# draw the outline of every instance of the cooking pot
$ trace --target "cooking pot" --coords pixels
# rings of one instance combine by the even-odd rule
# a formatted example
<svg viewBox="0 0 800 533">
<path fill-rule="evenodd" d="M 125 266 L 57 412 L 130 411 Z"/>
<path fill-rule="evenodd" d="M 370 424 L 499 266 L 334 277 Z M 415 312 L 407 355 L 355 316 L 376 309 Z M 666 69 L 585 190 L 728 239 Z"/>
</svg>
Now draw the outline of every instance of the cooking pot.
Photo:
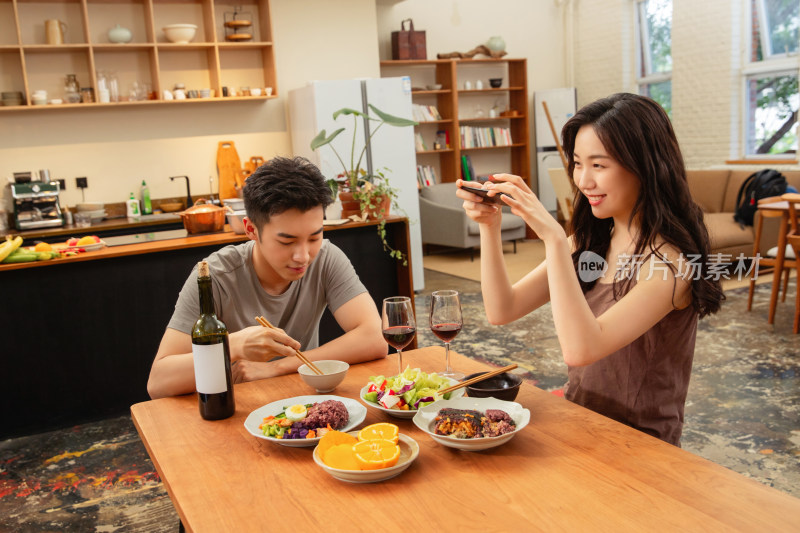
<svg viewBox="0 0 800 533">
<path fill-rule="evenodd" d="M 205 199 L 202 198 L 197 200 L 193 206 L 180 213 L 184 226 L 188 233 L 192 234 L 197 233 L 218 232 L 223 230 L 225 222 L 226 208 L 207 203 Z"/>
</svg>

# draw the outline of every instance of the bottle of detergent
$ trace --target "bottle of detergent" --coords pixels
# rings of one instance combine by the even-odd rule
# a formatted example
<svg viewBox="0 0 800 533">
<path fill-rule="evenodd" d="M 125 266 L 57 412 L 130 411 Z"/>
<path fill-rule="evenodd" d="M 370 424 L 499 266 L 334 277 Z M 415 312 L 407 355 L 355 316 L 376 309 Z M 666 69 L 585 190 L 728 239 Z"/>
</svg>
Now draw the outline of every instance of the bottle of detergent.
<svg viewBox="0 0 800 533">
<path fill-rule="evenodd" d="M 144 179 L 142 183 L 140 191 L 141 201 L 141 211 L 143 215 L 148 215 L 153 213 L 149 189 Z"/>
<path fill-rule="evenodd" d="M 132 191 L 129 198 L 126 203 L 127 209 L 127 217 L 134 219 L 139 219 L 140 215 L 139 201 L 135 197 Z"/>
</svg>

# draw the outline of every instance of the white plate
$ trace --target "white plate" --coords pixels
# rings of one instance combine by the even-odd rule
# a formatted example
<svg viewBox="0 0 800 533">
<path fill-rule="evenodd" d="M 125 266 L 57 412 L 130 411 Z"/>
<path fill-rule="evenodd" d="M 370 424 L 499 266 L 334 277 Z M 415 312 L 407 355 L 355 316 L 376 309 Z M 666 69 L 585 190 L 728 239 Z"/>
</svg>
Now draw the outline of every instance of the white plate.
<svg viewBox="0 0 800 533">
<path fill-rule="evenodd" d="M 267 404 L 251 412 L 245 420 L 244 425 L 248 432 L 256 437 L 289 447 L 306 447 L 315 446 L 321 438 L 305 439 L 280 439 L 263 435 L 259 427 L 263 422 L 264 418 L 271 415 L 275 416 L 283 412 L 284 408 L 297 404 L 304 404 L 317 403 L 328 400 L 337 400 L 343 403 L 347 409 L 349 416 L 348 422 L 340 431 L 349 431 L 355 428 L 364 421 L 367 412 L 366 408 L 353 399 L 332 395 L 309 395 L 284 399 Z"/>
<path fill-rule="evenodd" d="M 499 446 L 510 440 L 530 422 L 530 410 L 523 408 L 519 403 L 499 400 L 494 398 L 475 398 L 463 397 L 453 400 L 442 400 L 421 409 L 413 419 L 414 424 L 437 442 L 445 446 L 468 451 L 474 451 L 483 450 Z M 488 409 L 499 409 L 508 413 L 516 425 L 516 431 L 495 437 L 487 437 L 468 439 L 464 439 L 448 436 L 434 434 L 434 419 L 441 408 L 470 409 L 484 412 Z"/>
<path fill-rule="evenodd" d="M 106 246 L 105 242 L 101 240 L 100 242 L 92 244 L 86 245 L 77 245 L 73 247 L 75 248 L 79 248 L 84 250 L 88 252 L 88 251 L 92 251 L 100 249 Z"/>
<path fill-rule="evenodd" d="M 376 402 L 372 402 L 365 399 L 364 396 L 367 392 L 369 385 L 366 385 L 360 391 L 360 398 L 363 403 L 370 407 L 375 408 L 397 418 L 407 419 L 412 418 L 417 414 L 418 410 L 412 410 L 388 409 Z M 450 397 L 452 399 L 464 396 L 464 387 L 451 392 Z M 460 382 L 451 378 L 447 378 L 450 382 L 450 386 Z M 438 404 L 438 401 L 433 403 Z"/>
<path fill-rule="evenodd" d="M 358 471 L 354 470 L 345 470 L 333 468 L 326 465 L 320 458 L 316 447 L 313 453 L 313 458 L 316 464 L 318 465 L 330 475 L 339 480 L 354 483 L 369 483 L 383 481 L 395 477 L 407 469 L 419 454 L 419 445 L 415 440 L 408 436 L 401 433 L 399 436 L 400 456 L 397 464 L 391 467 L 377 470 Z M 359 433 L 354 431 L 349 433 L 355 436 Z"/>
</svg>

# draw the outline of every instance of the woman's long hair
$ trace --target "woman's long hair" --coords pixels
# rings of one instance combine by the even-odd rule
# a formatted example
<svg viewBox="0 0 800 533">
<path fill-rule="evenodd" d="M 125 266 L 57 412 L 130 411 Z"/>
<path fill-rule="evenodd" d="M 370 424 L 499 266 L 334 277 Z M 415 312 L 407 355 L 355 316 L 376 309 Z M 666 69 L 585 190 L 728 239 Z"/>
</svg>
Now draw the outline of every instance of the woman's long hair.
<svg viewBox="0 0 800 533">
<path fill-rule="evenodd" d="M 638 220 L 639 230 L 632 258 L 645 258 L 654 253 L 663 260 L 656 241 L 659 237 L 682 252 L 698 270 L 691 274 L 692 305 L 701 317 L 718 311 L 724 297 L 719 280 L 708 275 L 709 235 L 703 220 L 703 212 L 690 195 L 683 158 L 668 116 L 658 103 L 649 98 L 629 93 L 619 93 L 591 103 L 580 109 L 562 128 L 563 147 L 568 157 L 568 173 L 572 180 L 575 165 L 574 156 L 575 140 L 580 127 L 590 125 L 611 157 L 640 180 L 640 192 L 631 214 L 631 221 Z M 577 190 L 571 224 L 576 246 L 572 258 L 577 272 L 581 251 L 592 251 L 605 259 L 609 249 L 614 222 L 612 218 L 599 219 L 594 216 L 587 198 Z M 582 290 L 587 293 L 596 282 L 581 282 Z M 633 280 L 630 276 L 626 283 L 629 288 Z M 615 285 L 618 295 L 621 287 Z"/>
</svg>

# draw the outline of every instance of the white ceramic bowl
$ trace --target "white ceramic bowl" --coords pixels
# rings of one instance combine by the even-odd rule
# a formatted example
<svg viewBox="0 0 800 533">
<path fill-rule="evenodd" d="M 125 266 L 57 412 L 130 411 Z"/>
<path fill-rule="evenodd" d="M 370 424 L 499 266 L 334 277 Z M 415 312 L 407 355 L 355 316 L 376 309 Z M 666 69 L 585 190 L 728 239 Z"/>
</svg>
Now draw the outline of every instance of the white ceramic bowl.
<svg viewBox="0 0 800 533">
<path fill-rule="evenodd" d="M 475 398 L 464 397 L 453 400 L 442 400 L 420 409 L 413 419 L 414 424 L 438 443 L 445 446 L 467 451 L 479 451 L 499 446 L 509 441 L 525 427 L 530 422 L 530 411 L 524 408 L 518 403 L 499 400 L 490 397 L 484 398 Z M 516 425 L 516 431 L 495 437 L 487 437 L 466 439 L 434 434 L 434 419 L 441 408 L 470 409 L 484 412 L 488 409 L 499 409 L 508 413 Z"/>
<path fill-rule="evenodd" d="M 245 210 L 244 199 L 240 198 L 227 198 L 222 201 L 225 206 L 229 206 L 235 211 Z"/>
<path fill-rule="evenodd" d="M 193 24 L 173 24 L 162 27 L 168 41 L 173 43 L 184 44 L 188 43 L 194 39 L 197 30 L 197 26 Z"/>
<path fill-rule="evenodd" d="M 360 390 L 360 398 L 363 403 L 370 407 L 380 410 L 387 414 L 396 418 L 408 419 L 413 418 L 417 414 L 418 410 L 414 409 L 405 410 L 395 409 L 388 409 L 377 403 L 366 400 L 364 396 L 368 392 L 369 384 Z M 465 395 L 465 390 L 463 387 L 450 392 L 450 399 L 459 398 Z M 448 387 L 459 383 L 459 381 L 448 377 L 450 383 Z M 438 401 L 430 405 L 435 405 L 439 403 Z"/>
<path fill-rule="evenodd" d="M 307 396 L 299 396 L 275 401 L 260 407 L 251 412 L 247 417 L 244 423 L 246 430 L 255 437 L 288 447 L 309 447 L 317 445 L 321 437 L 306 439 L 278 439 L 274 437 L 265 436 L 259 428 L 265 417 L 279 415 L 286 407 L 296 404 L 310 404 L 322 402 L 328 400 L 336 400 L 342 402 L 348 411 L 349 419 L 346 425 L 338 431 L 349 432 L 359 426 L 364 420 L 368 410 L 354 399 L 331 395 L 309 395 Z"/>
<path fill-rule="evenodd" d="M 400 447 L 400 456 L 396 465 L 386 468 L 375 470 L 346 470 L 333 468 L 325 464 L 318 455 L 318 448 L 314 449 L 313 456 L 314 462 L 333 477 L 339 480 L 354 483 L 369 483 L 382 481 L 395 477 L 407 469 L 419 454 L 419 445 L 415 440 L 404 434 L 400 433 L 398 443 Z M 353 431 L 349 434 L 356 436 L 358 435 L 358 431 Z"/>
<path fill-rule="evenodd" d="M 243 219 L 246 215 L 246 211 L 242 210 L 240 211 L 235 211 L 232 213 L 227 213 L 226 217 L 232 231 L 237 234 L 244 234 L 245 230 L 243 222 Z"/>
<path fill-rule="evenodd" d="M 320 375 L 313 372 L 307 365 L 303 364 L 298 368 L 298 372 L 303 380 L 312 387 L 319 393 L 325 393 L 333 391 L 344 379 L 349 368 L 349 364 L 343 361 L 331 360 L 323 360 L 319 361 L 313 361 L 314 365 L 324 374 Z"/>
</svg>

